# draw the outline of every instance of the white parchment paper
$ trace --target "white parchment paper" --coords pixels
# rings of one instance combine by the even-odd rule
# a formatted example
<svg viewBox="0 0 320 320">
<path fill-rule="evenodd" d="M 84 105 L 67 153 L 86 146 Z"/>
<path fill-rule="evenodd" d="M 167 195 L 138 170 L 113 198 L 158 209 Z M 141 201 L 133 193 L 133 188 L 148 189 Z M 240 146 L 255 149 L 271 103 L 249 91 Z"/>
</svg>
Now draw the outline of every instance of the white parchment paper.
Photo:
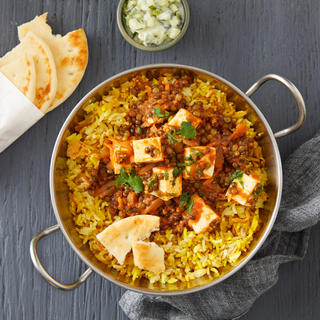
<svg viewBox="0 0 320 320">
<path fill-rule="evenodd" d="M 0 72 L 0 153 L 4 150 L 17 139 L 33 125 L 45 115 L 18 89 Z"/>
</svg>

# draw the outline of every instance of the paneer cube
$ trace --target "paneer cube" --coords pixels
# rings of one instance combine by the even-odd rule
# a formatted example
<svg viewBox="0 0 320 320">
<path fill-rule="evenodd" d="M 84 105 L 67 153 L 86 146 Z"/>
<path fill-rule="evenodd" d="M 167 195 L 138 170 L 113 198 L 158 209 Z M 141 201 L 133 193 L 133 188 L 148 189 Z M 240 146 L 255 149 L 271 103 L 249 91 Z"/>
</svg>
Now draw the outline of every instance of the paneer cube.
<svg viewBox="0 0 320 320">
<path fill-rule="evenodd" d="M 214 147 L 205 147 L 199 146 L 201 147 L 191 147 L 185 148 L 184 155 L 185 163 L 191 163 L 187 167 L 186 165 L 183 171 L 183 178 L 186 179 L 196 179 L 194 178 L 203 179 L 207 179 L 212 177 L 215 168 L 216 150 Z M 201 153 L 206 150 L 207 153 L 204 155 Z"/>
<path fill-rule="evenodd" d="M 104 146 L 109 149 L 110 153 L 110 158 L 115 174 L 120 174 L 120 169 L 122 168 L 127 169 L 131 168 L 131 163 L 135 162 L 134 161 L 134 155 L 131 141 L 119 141 L 113 138 L 109 138 L 111 139 L 106 139 L 104 142 Z"/>
<path fill-rule="evenodd" d="M 168 123 L 169 126 L 177 127 L 181 127 L 181 124 L 183 121 L 187 122 L 191 122 L 191 123 L 195 128 L 201 123 L 201 119 L 194 116 L 193 114 L 186 110 L 182 108 L 177 113 Z M 187 119 L 188 116 L 188 121 Z"/>
<path fill-rule="evenodd" d="M 163 154 L 161 148 L 161 138 L 157 137 L 153 138 L 152 138 L 137 140 L 133 141 L 134 157 L 134 162 L 139 164 L 140 163 L 147 163 L 158 162 L 163 161 Z M 151 152 L 145 152 L 149 150 Z"/>
<path fill-rule="evenodd" d="M 204 232 L 205 232 L 212 222 L 213 223 L 218 223 L 221 219 L 219 215 L 215 212 L 212 210 L 210 206 L 206 205 L 202 198 L 196 194 L 195 194 L 190 197 L 193 201 L 193 206 L 190 213 L 191 215 L 196 216 L 194 220 L 189 219 L 189 224 L 197 234 Z"/>
<path fill-rule="evenodd" d="M 171 199 L 171 198 L 180 196 L 182 193 L 182 176 L 180 175 L 175 179 L 173 175 L 173 168 L 160 167 L 156 167 L 154 168 L 153 169 L 153 178 L 157 173 L 157 178 L 161 172 L 164 176 L 164 179 L 158 179 L 159 183 L 159 189 L 151 192 L 151 194 L 152 194 L 166 201 Z"/>
<path fill-rule="evenodd" d="M 250 203 L 248 203 L 248 199 L 251 195 L 254 189 L 259 182 L 260 181 L 244 173 L 240 175 L 242 176 L 233 180 L 233 182 L 228 189 L 226 195 L 228 199 L 228 201 L 232 200 L 242 205 L 249 206 L 250 206 Z M 237 186 L 233 186 L 233 183 L 237 184 L 235 185 Z"/>
</svg>

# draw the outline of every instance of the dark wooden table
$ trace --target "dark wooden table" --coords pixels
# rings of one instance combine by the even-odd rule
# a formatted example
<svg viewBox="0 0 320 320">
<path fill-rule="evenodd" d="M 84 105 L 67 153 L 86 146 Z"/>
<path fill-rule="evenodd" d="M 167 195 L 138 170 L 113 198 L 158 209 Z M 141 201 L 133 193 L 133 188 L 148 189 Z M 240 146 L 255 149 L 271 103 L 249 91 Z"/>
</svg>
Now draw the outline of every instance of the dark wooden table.
<svg viewBox="0 0 320 320">
<path fill-rule="evenodd" d="M 128 319 L 117 303 L 125 291 L 94 274 L 81 287 L 72 292 L 61 292 L 48 285 L 35 270 L 29 257 L 29 244 L 32 237 L 43 229 L 56 223 L 49 196 L 49 162 L 56 137 L 69 112 L 86 93 L 103 80 L 124 70 L 146 64 L 168 62 L 196 66 L 213 72 L 225 78 L 244 91 L 261 76 L 268 73 L 277 73 L 290 79 L 300 90 L 305 100 L 307 109 L 307 121 L 299 131 L 278 140 L 282 160 L 315 134 L 320 127 L 319 89 L 320 85 L 319 51 L 320 39 L 320 2 L 316 0 L 305 1 L 255 0 L 189 0 L 191 15 L 189 28 L 184 37 L 177 45 L 163 52 L 149 53 L 133 48 L 122 37 L 116 25 L 116 13 L 117 1 L 101 0 L 32 0 L 0 0 L 0 56 L 4 55 L 18 43 L 17 26 L 32 19 L 37 15 L 48 12 L 48 21 L 54 32 L 63 34 L 81 27 L 86 31 L 89 44 L 90 58 L 85 76 L 74 94 L 61 106 L 43 118 L 0 155 L 0 319 Z M 293 320 L 320 319 L 320 224 L 312 229 L 307 255 L 303 261 L 282 265 L 279 270 L 279 281 L 273 288 L 259 298 L 251 309 L 242 319 L 288 319 Z M 40 258 L 50 274 L 61 282 L 70 283 L 87 268 L 69 246 L 59 231 L 39 243 Z M 268 82 L 252 98 L 265 115 L 274 131 L 290 126 L 297 119 L 298 113 L 294 99 L 284 87 L 274 82 Z"/>
</svg>

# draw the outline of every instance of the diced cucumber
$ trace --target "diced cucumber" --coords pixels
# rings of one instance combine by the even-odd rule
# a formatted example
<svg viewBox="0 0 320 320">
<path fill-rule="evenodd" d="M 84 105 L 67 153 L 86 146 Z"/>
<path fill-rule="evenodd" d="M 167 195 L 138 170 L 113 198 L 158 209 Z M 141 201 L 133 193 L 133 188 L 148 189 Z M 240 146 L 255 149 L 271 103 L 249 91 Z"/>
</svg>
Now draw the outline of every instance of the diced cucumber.
<svg viewBox="0 0 320 320">
<path fill-rule="evenodd" d="M 136 6 L 132 6 L 130 7 L 124 8 L 124 14 L 127 15 L 131 14 L 134 10 L 135 9 L 136 11 Z"/>
<path fill-rule="evenodd" d="M 153 29 L 150 33 L 151 33 L 153 37 L 157 38 L 159 36 L 159 32 L 158 28 Z"/>
<path fill-rule="evenodd" d="M 180 20 L 175 16 L 170 20 L 169 21 L 170 25 L 173 27 L 178 27 L 176 26 L 180 24 Z"/>
<path fill-rule="evenodd" d="M 151 27 L 155 26 L 156 22 L 154 18 L 151 17 L 147 22 L 147 26 L 150 27 Z"/>
<path fill-rule="evenodd" d="M 133 6 L 137 5 L 137 1 L 131 0 L 129 1 L 128 2 L 128 7 L 129 9 L 132 5 Z"/>
<path fill-rule="evenodd" d="M 146 2 L 148 7 L 153 10 L 157 8 L 156 7 L 153 0 L 147 0 L 147 2 Z M 150 7 L 154 7 L 155 8 L 150 8 Z"/>
<path fill-rule="evenodd" d="M 158 9 L 160 9 L 161 11 L 162 8 L 158 1 L 159 0 L 153 0 L 155 1 L 154 4 L 157 8 Z"/>
<path fill-rule="evenodd" d="M 148 39 L 151 43 L 158 44 L 162 43 L 165 37 L 165 30 L 164 28 L 160 26 L 161 27 L 156 27 L 150 30 L 150 36 L 149 34 Z"/>
<path fill-rule="evenodd" d="M 169 21 L 164 21 L 163 26 L 165 29 L 170 29 L 171 27 L 171 25 L 167 22 Z"/>
<path fill-rule="evenodd" d="M 168 5 L 168 0 L 156 0 L 159 4 L 159 5 L 163 6 Z"/>
<path fill-rule="evenodd" d="M 148 22 L 148 21 L 151 17 L 151 16 L 148 11 L 144 16 L 144 19 L 147 24 Z"/>
<path fill-rule="evenodd" d="M 139 33 L 138 38 L 142 41 L 146 41 L 149 34 L 150 33 L 146 32 L 143 31 Z"/>
<path fill-rule="evenodd" d="M 174 4 L 170 4 L 169 7 L 172 11 L 174 13 L 178 11 L 178 9 L 176 5 Z"/>
<path fill-rule="evenodd" d="M 144 15 L 142 11 L 138 12 L 133 15 L 133 18 L 136 18 L 139 22 L 139 20 L 143 20 L 144 19 Z"/>
<path fill-rule="evenodd" d="M 131 6 L 130 9 L 126 10 L 128 11 L 124 13 L 126 14 L 129 15 L 131 15 L 135 14 L 138 10 L 136 6 Z"/>
<path fill-rule="evenodd" d="M 129 22 L 131 18 L 130 16 L 127 16 L 123 19 L 125 19 L 125 22 L 127 26 L 129 26 Z"/>
<path fill-rule="evenodd" d="M 146 26 L 147 25 L 143 23 L 138 21 L 135 19 L 130 19 L 129 24 L 129 26 L 132 32 L 136 30 L 141 30 L 145 28 Z"/>
<path fill-rule="evenodd" d="M 164 12 L 158 15 L 158 19 L 163 20 L 169 20 L 171 18 L 171 14 L 168 12 Z"/>
<path fill-rule="evenodd" d="M 177 28 L 173 27 L 169 30 L 168 35 L 171 39 L 174 39 L 180 34 L 181 30 Z"/>
<path fill-rule="evenodd" d="M 161 9 L 155 9 L 157 10 L 153 10 L 152 14 L 153 12 L 153 15 L 157 16 L 161 14 L 162 13 Z"/>
<path fill-rule="evenodd" d="M 149 8 L 150 7 L 146 4 L 141 4 L 141 10 L 147 12 Z"/>
</svg>

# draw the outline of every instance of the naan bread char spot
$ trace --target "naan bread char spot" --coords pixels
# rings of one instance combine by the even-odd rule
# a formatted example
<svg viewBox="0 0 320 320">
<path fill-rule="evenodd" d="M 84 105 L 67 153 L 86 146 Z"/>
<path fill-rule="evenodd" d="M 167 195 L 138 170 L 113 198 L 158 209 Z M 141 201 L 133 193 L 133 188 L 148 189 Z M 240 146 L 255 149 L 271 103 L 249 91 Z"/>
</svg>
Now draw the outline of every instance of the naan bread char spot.
<svg viewBox="0 0 320 320">
<path fill-rule="evenodd" d="M 48 110 L 56 94 L 57 88 L 57 76 L 55 64 L 51 51 L 46 43 L 36 34 L 30 31 L 24 38 L 19 45 L 18 45 L 0 59 L 0 68 L 10 63 L 19 58 L 26 53 L 33 58 L 36 72 L 36 83 L 34 105 L 44 113 Z"/>
<path fill-rule="evenodd" d="M 152 272 L 156 275 L 160 274 L 161 272 L 165 271 L 164 256 L 164 250 L 157 245 L 157 244 L 153 242 L 148 242 L 138 241 L 132 243 L 132 247 L 134 260 L 134 263 L 138 268 L 147 270 Z"/>
<path fill-rule="evenodd" d="M 127 254 L 132 248 L 132 243 L 139 240 L 143 240 L 149 237 L 153 231 L 159 230 L 160 221 L 160 217 L 148 215 L 138 215 L 140 216 L 129 217 L 115 222 L 109 226 L 103 231 L 96 236 L 98 240 L 108 251 L 111 254 L 117 259 L 119 264 L 121 265 L 123 264 Z"/>
<path fill-rule="evenodd" d="M 51 27 L 46 23 L 47 13 L 37 17 L 33 20 L 18 27 L 18 35 L 21 42 L 30 30 L 38 34 L 47 43 L 51 50 L 55 61 L 57 71 L 58 85 L 56 95 L 48 111 L 51 111 L 65 101 L 74 91 L 80 82 L 84 74 L 88 61 L 88 48 L 86 35 L 82 29 L 79 29 L 69 33 L 63 37 L 60 35 L 53 35 Z"/>
<path fill-rule="evenodd" d="M 35 98 L 36 80 L 36 74 L 35 65 L 32 56 L 28 55 L 29 54 L 24 54 L 19 58 L 4 66 L 0 68 L 0 72 L 7 78 L 33 103 Z"/>
</svg>

